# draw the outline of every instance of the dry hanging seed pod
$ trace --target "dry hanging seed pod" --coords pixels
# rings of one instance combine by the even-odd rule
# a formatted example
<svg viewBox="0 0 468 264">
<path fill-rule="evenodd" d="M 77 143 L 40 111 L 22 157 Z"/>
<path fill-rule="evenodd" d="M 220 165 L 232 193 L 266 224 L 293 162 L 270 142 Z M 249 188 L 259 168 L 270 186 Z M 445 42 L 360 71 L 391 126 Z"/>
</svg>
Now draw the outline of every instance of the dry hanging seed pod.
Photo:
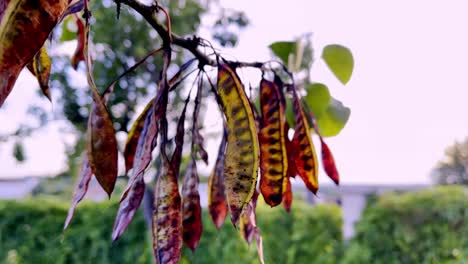
<svg viewBox="0 0 468 264">
<path fill-rule="evenodd" d="M 52 102 L 50 90 L 49 83 L 51 68 L 51 60 L 47 52 L 46 46 L 44 44 L 35 56 L 34 56 L 32 61 L 28 63 L 27 67 L 34 76 L 35 76 L 39 83 L 40 88 L 43 94 Z"/>
<path fill-rule="evenodd" d="M 287 212 L 290 212 L 292 204 L 293 197 L 292 190 L 291 181 L 289 175 L 284 178 L 285 184 L 284 182 L 285 187 L 283 190 L 282 202 L 283 206 Z"/>
<path fill-rule="evenodd" d="M 74 214 L 74 211 L 79 202 L 82 200 L 87 192 L 89 185 L 89 183 L 92 177 L 92 173 L 90 165 L 86 154 L 84 157 L 82 164 L 81 171 L 81 177 L 79 182 L 74 191 L 72 203 L 68 211 L 66 221 L 65 219 L 64 229 L 66 229 L 70 223 L 72 218 Z"/>
<path fill-rule="evenodd" d="M 339 173 L 336 166 L 336 162 L 335 161 L 332 153 L 328 146 L 323 139 L 320 132 L 318 125 L 317 125 L 315 117 L 312 112 L 309 112 L 312 125 L 313 128 L 319 137 L 321 144 L 321 151 L 322 161 L 324 168 L 324 170 L 329 177 L 336 185 L 339 185 Z"/>
<path fill-rule="evenodd" d="M 324 168 L 324 169 L 327 174 L 333 181 L 336 185 L 339 185 L 339 175 L 334 158 L 328 146 L 320 136 L 321 144 L 322 161 Z"/>
<path fill-rule="evenodd" d="M 288 159 L 286 153 L 285 131 L 284 127 L 286 122 L 285 115 L 285 104 L 279 87 L 274 83 L 263 79 L 260 84 L 260 104 L 262 116 L 260 123 L 261 127 L 259 135 L 260 147 L 260 166 L 261 170 L 260 189 L 266 203 L 271 206 L 275 206 L 281 203 L 283 190 L 284 179 L 287 175 L 288 169 Z"/>
<path fill-rule="evenodd" d="M 88 85 L 90 86 L 92 101 L 87 130 L 87 150 L 90 166 L 94 175 L 101 186 L 110 197 L 115 185 L 117 177 L 117 156 L 118 152 L 116 139 L 112 121 L 104 101 L 98 91 L 93 77 L 89 53 L 89 34 L 90 28 L 89 21 L 86 21 L 85 34 L 85 44 L 84 48 L 86 56 L 85 57 L 86 70 Z"/>
<path fill-rule="evenodd" d="M 175 264 L 179 262 L 182 248 L 182 220 L 181 199 L 178 188 L 177 175 L 176 169 L 173 165 L 163 158 L 161 175 L 158 178 L 155 190 L 155 202 L 153 216 L 153 245 L 154 255 L 157 263 Z"/>
<path fill-rule="evenodd" d="M 179 192 L 178 181 L 184 137 L 184 131 L 185 115 L 188 102 L 190 98 L 190 93 L 187 98 L 182 112 L 177 125 L 177 129 L 175 139 L 175 148 L 170 163 L 166 153 L 167 129 L 167 121 L 165 115 L 163 115 L 160 122 L 162 142 L 161 141 L 162 169 L 162 174 L 158 177 L 155 190 L 155 194 L 152 231 L 153 231 L 153 247 L 156 263 L 163 263 L 174 264 L 179 262 L 182 248 L 183 227 L 182 222 L 183 217 L 182 204 L 182 200 Z M 167 93 L 165 93 L 161 103 L 164 114 L 166 113 L 167 101 Z M 162 82 L 163 88 L 168 88 L 164 83 L 164 78 Z"/>
<path fill-rule="evenodd" d="M 184 178 L 182 189 L 183 217 L 183 239 L 187 246 L 193 251 L 196 249 L 200 240 L 202 233 L 203 228 L 201 215 L 202 211 L 200 201 L 200 196 L 198 191 L 199 179 L 197 172 L 196 160 L 192 157 L 188 166 L 186 174 Z"/>
<path fill-rule="evenodd" d="M 318 189 L 318 166 L 317 157 L 310 134 L 310 129 L 301 103 L 294 86 L 289 86 L 293 96 L 293 108 L 295 120 L 295 130 L 292 142 L 292 150 L 295 154 L 295 163 L 297 172 L 304 182 L 307 188 L 315 194 Z"/>
<path fill-rule="evenodd" d="M 226 118 L 228 138 L 227 143 L 224 169 L 226 194 L 228 203 L 230 209 L 232 222 L 236 225 L 243 209 L 250 200 L 254 192 L 257 180 L 259 157 L 259 150 L 257 134 L 255 126 L 255 122 L 251 108 L 242 85 L 236 73 L 226 64 L 219 63 L 218 68 L 218 77 L 217 90 L 221 101 L 224 114 Z"/>
<path fill-rule="evenodd" d="M 219 147 L 217 159 L 215 165 L 211 174 L 209 178 L 208 185 L 208 205 L 210 216 L 213 222 L 219 231 L 222 226 L 226 217 L 228 209 L 226 201 L 225 193 L 224 180 L 224 165 L 226 142 L 226 134 L 224 133 L 222 140 Z"/>
</svg>

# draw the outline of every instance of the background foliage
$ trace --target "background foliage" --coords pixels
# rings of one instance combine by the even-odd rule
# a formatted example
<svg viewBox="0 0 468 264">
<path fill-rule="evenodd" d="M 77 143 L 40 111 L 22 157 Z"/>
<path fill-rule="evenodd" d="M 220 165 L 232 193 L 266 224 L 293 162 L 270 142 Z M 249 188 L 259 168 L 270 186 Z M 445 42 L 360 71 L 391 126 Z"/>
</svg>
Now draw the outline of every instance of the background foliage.
<svg viewBox="0 0 468 264">
<path fill-rule="evenodd" d="M 453 187 L 439 187 L 434 189 L 405 194 L 390 194 L 377 198 L 375 202 L 367 208 L 360 222 L 357 226 L 357 234 L 350 244 L 344 259 L 343 263 L 468 263 L 468 227 L 466 223 L 468 219 L 468 189 L 461 187 L 451 186 Z"/>
<path fill-rule="evenodd" d="M 68 205 L 47 200 L 36 200 L 23 202 L 0 201 L 0 263 L 153 263 L 153 257 L 151 252 L 150 239 L 142 214 L 138 213 L 127 231 L 115 244 L 111 244 L 111 230 L 117 203 L 84 204 L 78 208 L 71 225 L 64 234 L 62 229 Z M 314 258 L 319 263 L 335 263 L 340 246 L 341 236 L 341 217 L 339 208 L 335 206 L 321 206 L 313 207 L 297 202 L 290 216 L 281 208 L 272 209 L 261 206 L 258 211 L 258 225 L 262 230 L 266 263 L 307 263 Z M 228 220 L 219 234 L 211 221 L 207 213 L 203 216 L 204 224 L 204 231 L 200 245 L 195 254 L 185 248 L 181 263 L 259 263 L 255 245 L 248 246 Z"/>
<path fill-rule="evenodd" d="M 265 263 L 343 263 L 347 264 L 362 263 L 468 263 L 468 188 L 456 186 L 445 186 L 433 189 L 405 194 L 387 194 L 377 198 L 369 205 L 357 226 L 355 238 L 347 243 L 342 243 L 341 222 L 341 209 L 333 205 L 321 205 L 312 207 L 299 201 L 295 201 L 290 215 L 286 214 L 282 208 L 268 208 L 263 204 L 259 205 L 257 219 L 264 239 Z M 43 263 L 152 263 L 153 258 L 150 247 L 150 239 L 142 214 L 139 212 L 127 231 L 117 243 L 111 244 L 110 237 L 117 204 L 113 202 L 94 204 L 86 203 L 79 207 L 71 225 L 64 234 L 62 228 L 68 205 L 48 200 L 37 200 L 24 202 L 0 201 L 0 263 Z M 228 220 L 219 234 L 206 213 L 203 215 L 204 231 L 200 245 L 195 254 L 184 248 L 182 263 L 259 263 L 256 253 L 255 244 L 248 247 Z"/>
<path fill-rule="evenodd" d="M 451 145 L 446 148 L 445 153 L 444 159 L 438 162 L 432 173 L 433 180 L 438 184 L 446 185 L 449 184 L 459 184 L 468 185 L 468 138 L 461 142 L 455 142 Z"/>
</svg>

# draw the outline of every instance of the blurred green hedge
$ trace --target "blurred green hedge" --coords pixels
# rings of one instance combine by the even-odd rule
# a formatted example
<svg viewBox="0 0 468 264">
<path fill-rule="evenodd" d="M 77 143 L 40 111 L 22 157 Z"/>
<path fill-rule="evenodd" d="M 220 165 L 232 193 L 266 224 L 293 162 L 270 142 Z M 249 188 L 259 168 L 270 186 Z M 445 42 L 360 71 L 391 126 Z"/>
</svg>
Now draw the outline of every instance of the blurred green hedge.
<svg viewBox="0 0 468 264">
<path fill-rule="evenodd" d="M 152 263 L 151 242 L 142 214 L 138 214 L 123 236 L 115 243 L 111 244 L 111 231 L 117 208 L 116 203 L 102 203 L 98 204 L 88 203 L 79 206 L 70 227 L 63 233 L 62 229 L 68 204 L 43 200 L 17 202 L 13 201 L 0 201 L 0 263 Z M 286 214 L 282 208 L 267 208 L 261 205 L 258 210 L 258 224 L 262 231 L 266 263 L 336 263 L 341 250 L 341 212 L 338 207 L 329 205 L 312 207 L 295 201 L 291 215 Z M 181 263 L 259 263 L 254 242 L 249 248 L 228 220 L 221 232 L 217 231 L 206 214 L 204 214 L 204 232 L 198 249 L 193 253 L 185 248 Z"/>
<path fill-rule="evenodd" d="M 450 187 L 442 187 L 406 194 L 388 194 L 380 197 L 366 209 L 362 218 L 356 228 L 357 232 L 354 239 L 350 243 L 342 260 L 343 263 L 404 263 L 468 263 L 468 188 L 452 186 Z"/>
</svg>

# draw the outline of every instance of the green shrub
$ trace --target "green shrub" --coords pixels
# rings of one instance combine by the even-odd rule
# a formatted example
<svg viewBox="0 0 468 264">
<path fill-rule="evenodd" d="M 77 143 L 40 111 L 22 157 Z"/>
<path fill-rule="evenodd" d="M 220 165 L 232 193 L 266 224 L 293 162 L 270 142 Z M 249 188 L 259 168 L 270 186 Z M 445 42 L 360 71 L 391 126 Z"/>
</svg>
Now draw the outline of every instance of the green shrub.
<svg viewBox="0 0 468 264">
<path fill-rule="evenodd" d="M 368 207 L 365 211 L 363 217 L 356 227 L 357 232 L 355 237 L 351 242 L 342 261 L 344 263 L 428 263 L 468 263 L 468 189 L 461 187 L 442 187 L 406 194 L 389 194 L 379 197 L 376 202 Z"/>
<path fill-rule="evenodd" d="M 44 200 L 23 202 L 5 201 L 0 202 L 0 263 L 5 263 L 7 258 L 11 263 L 148 263 L 152 252 L 144 246 L 146 227 L 142 216 L 138 216 L 130 226 L 124 237 L 113 245 L 111 243 L 111 233 L 117 206 L 109 203 L 95 204 L 85 204 L 77 209 L 70 228 L 63 233 L 62 229 L 68 205 L 56 203 Z"/>
<path fill-rule="evenodd" d="M 262 234 L 264 246 L 265 262 L 269 264 L 324 263 L 336 263 L 339 252 L 342 237 L 341 228 L 341 211 L 339 207 L 331 205 L 319 205 L 313 207 L 295 200 L 291 214 L 287 214 L 282 207 L 270 208 L 265 205 L 258 206 L 257 221 Z M 219 234 L 206 214 L 204 220 L 204 230 L 199 248 L 193 254 L 186 249 L 182 263 L 259 263 L 256 250 L 255 241 L 248 247 L 239 234 L 232 226 L 228 219 Z"/>
<path fill-rule="evenodd" d="M 62 229 L 68 205 L 46 200 L 25 201 L 27 202 L 0 201 L 0 263 L 133 263 L 152 263 L 151 240 L 141 213 L 139 212 L 127 231 L 116 243 L 111 244 L 111 231 L 117 208 L 116 203 L 86 203 L 79 206 L 70 227 L 64 233 Z M 266 263 L 336 263 L 341 242 L 341 212 L 337 206 L 318 206 L 312 207 L 295 201 L 291 215 L 286 214 L 282 208 L 269 208 L 261 205 L 258 210 L 258 224 L 261 229 L 264 240 L 264 248 Z M 184 248 L 182 263 L 235 263 L 244 264 L 259 263 L 254 242 L 249 248 L 232 225 L 228 219 L 222 230 L 218 232 L 205 212 L 204 217 L 204 232 L 198 249 L 193 253 Z"/>
</svg>

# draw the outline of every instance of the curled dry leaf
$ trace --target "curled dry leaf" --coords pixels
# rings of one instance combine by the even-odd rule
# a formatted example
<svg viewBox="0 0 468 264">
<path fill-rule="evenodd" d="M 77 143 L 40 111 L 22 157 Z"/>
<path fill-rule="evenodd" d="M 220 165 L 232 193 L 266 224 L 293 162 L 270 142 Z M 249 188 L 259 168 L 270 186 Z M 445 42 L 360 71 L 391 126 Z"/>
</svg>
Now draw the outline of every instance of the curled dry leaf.
<svg viewBox="0 0 468 264">
<path fill-rule="evenodd" d="M 43 94 L 51 101 L 51 95 L 50 90 L 49 83 L 51 68 L 51 60 L 47 52 L 46 45 L 43 45 L 39 51 L 27 65 L 27 67 L 34 76 L 35 76 L 39 83 L 40 88 Z"/>
<path fill-rule="evenodd" d="M 286 149 L 285 136 L 286 138 L 284 126 L 286 122 L 285 113 L 285 103 L 279 87 L 274 83 L 263 79 L 260 84 L 260 105 L 262 116 L 261 122 L 261 127 L 259 135 L 260 145 L 260 166 L 261 172 L 260 189 L 266 203 L 271 206 L 276 206 L 281 203 L 283 190 L 284 179 L 287 175 L 288 171 L 288 159 Z"/>
<path fill-rule="evenodd" d="M 186 245 L 193 251 L 196 249 L 200 240 L 202 233 L 203 228 L 202 223 L 202 211 L 200 201 L 200 197 L 198 189 L 199 181 L 199 177 L 197 171 L 196 160 L 192 157 L 188 166 L 186 174 L 183 181 L 182 191 L 183 229 L 183 239 Z"/>
<path fill-rule="evenodd" d="M 254 192 L 257 180 L 257 172 L 259 160 L 259 147 L 255 122 L 251 108 L 242 85 L 236 73 L 227 65 L 220 63 L 218 66 L 218 86 L 217 90 L 221 101 L 224 114 L 226 118 L 228 136 L 224 169 L 224 182 L 227 199 L 231 214 L 231 219 L 234 225 L 238 222 L 240 214 L 245 206 L 251 199 Z"/>
<path fill-rule="evenodd" d="M 226 138 L 226 134 L 224 134 L 221 143 L 219 147 L 217 159 L 215 165 L 211 174 L 210 175 L 208 183 L 208 205 L 210 217 L 217 228 L 219 230 L 222 226 L 224 224 L 228 209 L 226 201 L 225 193 L 224 180 L 224 162 L 225 158 Z"/>
<path fill-rule="evenodd" d="M 0 8 L 1 17 L 0 26 L 0 108 L 13 88 L 19 74 L 26 64 L 32 60 L 34 56 L 40 49 L 68 6 L 70 0 L 58 0 L 54 1 L 42 0 L 12 0 L 8 1 L 2 1 Z"/>
<path fill-rule="evenodd" d="M 84 155 L 84 157 L 81 168 L 81 178 L 80 178 L 78 183 L 75 188 L 72 202 L 68 211 L 67 217 L 65 221 L 64 228 L 65 229 L 67 228 L 74 214 L 75 209 L 78 204 L 84 197 L 87 192 L 89 185 L 89 183 L 92 177 L 92 171 L 90 167 L 88 159 L 86 155 Z"/>
</svg>

